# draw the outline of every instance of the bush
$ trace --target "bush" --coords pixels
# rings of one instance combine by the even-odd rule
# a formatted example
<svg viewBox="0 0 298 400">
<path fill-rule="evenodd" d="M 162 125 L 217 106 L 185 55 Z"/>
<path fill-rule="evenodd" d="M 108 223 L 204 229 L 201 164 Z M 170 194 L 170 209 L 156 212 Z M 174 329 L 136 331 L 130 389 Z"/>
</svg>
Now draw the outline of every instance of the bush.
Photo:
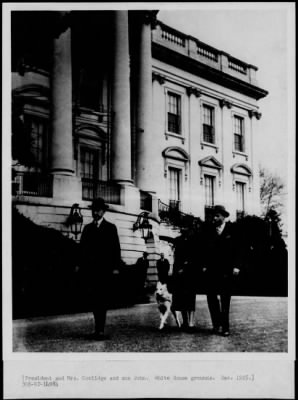
<svg viewBox="0 0 298 400">
<path fill-rule="evenodd" d="M 287 296 L 288 288 L 288 281 L 287 250 L 280 231 L 275 227 L 269 221 L 253 215 L 248 215 L 232 223 L 236 240 L 236 247 L 238 252 L 241 265 L 241 272 L 235 280 L 234 290 L 234 294 L 239 295 L 272 296 Z M 206 293 L 206 284 L 204 280 L 204 275 L 199 275 L 197 279 L 198 285 L 198 293 Z M 211 226 L 209 221 L 203 223 L 202 229 L 204 241 L 204 234 Z"/>
<path fill-rule="evenodd" d="M 267 221 L 256 216 L 247 216 L 235 222 L 236 235 L 242 254 L 243 266 L 239 280 L 238 292 L 242 294 L 255 295 L 287 296 L 287 250 L 279 230 L 279 237 L 276 233 L 277 229 L 272 236 L 272 228 Z"/>
<path fill-rule="evenodd" d="M 75 241 L 64 236 L 57 230 L 37 225 L 13 208 L 12 219 L 12 269 L 13 291 L 13 318 L 80 312 L 90 311 L 85 290 L 81 283 L 81 275 L 76 271 L 79 255 L 79 246 Z M 111 307 L 117 307 L 129 305 L 137 301 L 135 293 L 135 266 L 127 266 L 123 261 L 120 270 L 120 274 L 115 276 L 112 289 L 113 293 Z"/>
<path fill-rule="evenodd" d="M 17 210 L 13 209 L 12 218 L 12 268 L 13 290 L 13 317 L 16 318 L 26 316 L 35 315 L 50 314 L 60 312 L 66 312 L 74 308 L 75 304 L 75 270 L 78 251 L 78 246 L 76 242 L 64 236 L 59 232 L 53 229 L 40 226 L 35 224 L 29 219 L 20 214 Z"/>
</svg>

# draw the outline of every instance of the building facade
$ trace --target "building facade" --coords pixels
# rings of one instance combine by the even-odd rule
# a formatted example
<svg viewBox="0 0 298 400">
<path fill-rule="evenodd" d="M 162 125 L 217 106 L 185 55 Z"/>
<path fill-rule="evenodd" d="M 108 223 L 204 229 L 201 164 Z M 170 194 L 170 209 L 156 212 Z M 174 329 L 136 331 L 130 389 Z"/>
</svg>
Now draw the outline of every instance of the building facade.
<svg viewBox="0 0 298 400">
<path fill-rule="evenodd" d="M 246 213 L 258 215 L 260 210 L 258 161 L 255 148 L 260 114 L 257 102 L 268 93 L 258 86 L 256 78 L 257 67 L 250 65 L 158 21 L 156 11 L 123 11 L 28 12 L 12 11 L 12 112 L 13 204 L 23 214 L 38 224 L 54 228 L 79 241 L 80 235 L 72 233 L 66 222 L 73 204 L 78 204 L 85 224 L 91 221 L 89 205 L 94 197 L 103 197 L 110 206 L 105 218 L 116 224 L 120 238 L 123 262 L 133 265 L 144 250 L 148 252 L 151 266 L 148 276 L 153 282 L 156 278 L 155 263 L 161 251 L 172 261 L 172 241 L 179 233 L 179 222 L 173 220 L 173 211 L 181 223 L 184 216 L 191 215 L 204 219 L 216 203 L 224 204 L 229 211 L 233 220 Z M 145 241 L 135 223 L 139 215 L 144 212 L 148 214 L 152 235 Z"/>
</svg>

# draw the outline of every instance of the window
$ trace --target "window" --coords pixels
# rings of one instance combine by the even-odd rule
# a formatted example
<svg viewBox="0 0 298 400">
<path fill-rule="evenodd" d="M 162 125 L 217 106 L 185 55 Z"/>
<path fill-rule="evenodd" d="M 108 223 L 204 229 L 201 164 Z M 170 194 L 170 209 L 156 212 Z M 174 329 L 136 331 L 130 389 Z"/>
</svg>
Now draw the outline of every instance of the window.
<svg viewBox="0 0 298 400">
<path fill-rule="evenodd" d="M 244 152 L 244 120 L 242 117 L 234 116 L 234 145 L 235 151 Z"/>
<path fill-rule="evenodd" d="M 245 210 L 245 192 L 246 184 L 242 182 L 236 182 L 236 187 L 237 205 L 237 212 L 244 212 Z"/>
<path fill-rule="evenodd" d="M 45 167 L 48 159 L 48 145 L 47 141 L 48 125 L 46 120 L 30 115 L 25 115 L 25 130 L 29 133 L 30 147 L 30 154 L 33 160 L 34 164 L 38 167 Z"/>
<path fill-rule="evenodd" d="M 210 222 L 212 220 L 214 203 L 215 181 L 215 177 L 210 175 L 206 175 L 204 176 L 205 194 L 205 221 L 209 221 Z"/>
<path fill-rule="evenodd" d="M 80 167 L 81 175 L 83 178 L 92 179 L 98 179 L 98 166 L 99 162 L 98 151 L 90 148 L 85 147 L 81 147 L 80 154 Z"/>
<path fill-rule="evenodd" d="M 180 209 L 180 205 L 181 187 L 181 170 L 176 168 L 171 168 L 170 166 L 169 170 L 169 174 L 170 192 L 170 200 L 169 202 L 170 208 L 175 209 Z"/>
<path fill-rule="evenodd" d="M 206 175 L 205 176 L 205 206 L 208 207 L 213 207 L 214 205 L 214 198 L 215 178 L 214 176 Z"/>
<path fill-rule="evenodd" d="M 181 134 L 181 96 L 171 92 L 168 92 L 168 131 L 173 133 L 180 134 Z"/>
<path fill-rule="evenodd" d="M 203 141 L 208 143 L 215 144 L 215 136 L 214 117 L 214 107 L 209 106 L 207 105 L 203 105 Z"/>
</svg>

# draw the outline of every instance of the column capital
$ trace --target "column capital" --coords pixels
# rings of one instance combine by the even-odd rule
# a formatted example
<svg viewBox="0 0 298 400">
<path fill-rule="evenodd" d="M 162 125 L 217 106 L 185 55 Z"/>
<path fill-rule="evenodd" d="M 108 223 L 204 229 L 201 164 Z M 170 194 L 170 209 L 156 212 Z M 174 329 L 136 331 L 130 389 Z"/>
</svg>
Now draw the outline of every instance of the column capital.
<svg viewBox="0 0 298 400">
<path fill-rule="evenodd" d="M 232 103 L 225 99 L 220 99 L 219 103 L 221 108 L 226 107 L 229 109 L 233 108 L 232 107 Z"/>
<path fill-rule="evenodd" d="M 257 120 L 260 120 L 262 115 L 261 113 L 255 110 L 248 110 L 248 114 L 250 118 L 251 118 L 255 117 Z"/>
<path fill-rule="evenodd" d="M 67 29 L 71 27 L 71 12 L 69 11 L 65 11 L 61 12 L 58 12 L 55 18 L 55 20 L 53 24 L 53 34 L 54 38 L 58 39 L 61 34 L 64 33 Z"/>
<path fill-rule="evenodd" d="M 202 94 L 200 90 L 194 87 L 187 87 L 186 90 L 188 96 L 189 96 L 193 95 L 191 94 L 196 95 L 194 96 L 198 98 L 201 97 Z"/>
<path fill-rule="evenodd" d="M 157 16 L 158 10 L 147 10 L 143 12 L 143 18 L 142 22 L 146 24 L 151 25 L 151 28 L 154 30 L 157 24 Z"/>
<path fill-rule="evenodd" d="M 166 80 L 165 77 L 155 72 L 154 73 L 153 71 L 152 76 L 154 82 L 155 80 L 162 85 L 164 84 Z"/>
</svg>

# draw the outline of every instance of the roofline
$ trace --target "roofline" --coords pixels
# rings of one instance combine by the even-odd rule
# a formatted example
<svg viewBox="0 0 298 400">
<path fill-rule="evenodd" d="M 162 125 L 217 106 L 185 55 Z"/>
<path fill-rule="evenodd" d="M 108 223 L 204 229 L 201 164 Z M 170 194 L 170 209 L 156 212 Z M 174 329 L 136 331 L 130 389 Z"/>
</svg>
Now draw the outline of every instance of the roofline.
<svg viewBox="0 0 298 400">
<path fill-rule="evenodd" d="M 155 42 L 152 42 L 152 56 L 157 59 L 166 63 L 169 63 L 174 66 L 221 85 L 249 96 L 258 100 L 266 96 L 270 93 L 266 90 L 237 78 L 222 71 L 214 68 L 175 51 Z"/>
<path fill-rule="evenodd" d="M 223 54 L 234 60 L 243 64 L 247 67 L 254 68 L 257 72 L 258 68 L 258 67 L 252 64 L 246 62 L 234 56 L 227 52 L 214 47 L 206 43 L 191 35 L 188 35 L 166 24 L 159 20 L 157 20 L 157 24 L 171 30 L 179 35 L 181 35 L 185 37 L 183 38 L 190 39 L 191 39 L 200 44 L 202 44 L 206 47 L 211 48 L 209 49 L 220 54 Z"/>
</svg>

